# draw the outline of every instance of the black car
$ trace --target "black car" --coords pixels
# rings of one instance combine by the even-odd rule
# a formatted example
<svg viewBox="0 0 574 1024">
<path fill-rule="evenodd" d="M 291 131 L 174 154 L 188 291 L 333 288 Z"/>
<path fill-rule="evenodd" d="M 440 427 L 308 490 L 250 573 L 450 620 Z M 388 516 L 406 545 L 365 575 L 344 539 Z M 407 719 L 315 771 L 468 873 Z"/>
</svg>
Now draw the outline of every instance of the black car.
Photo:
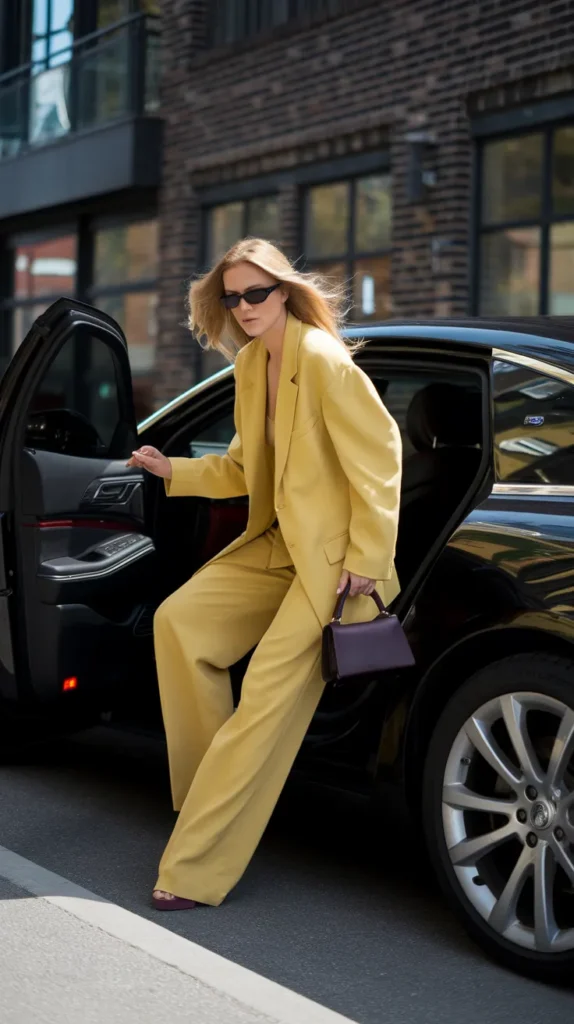
<svg viewBox="0 0 574 1024">
<path fill-rule="evenodd" d="M 399 424 L 404 442 L 403 492 L 397 563 L 403 590 L 395 604 L 416 656 L 416 668 L 381 679 L 327 688 L 296 763 L 313 777 L 378 797 L 422 824 L 431 858 L 446 895 L 474 938 L 503 964 L 549 980 L 572 976 L 574 953 L 574 330 L 555 317 L 529 320 L 396 322 L 359 331 L 370 340 L 358 357 Z M 153 609 L 202 564 L 245 528 L 247 509 L 245 500 L 166 499 L 161 482 L 124 465 L 138 438 L 176 457 L 224 451 L 233 434 L 234 379 L 230 367 L 199 384 L 136 427 L 129 362 L 123 332 L 107 315 L 73 300 L 61 299 L 39 318 L 16 353 L 0 385 L 0 697 L 5 736 L 25 728 L 92 723 L 100 713 L 158 715 L 152 636 Z M 244 665 L 233 667 L 237 696 Z"/>
</svg>

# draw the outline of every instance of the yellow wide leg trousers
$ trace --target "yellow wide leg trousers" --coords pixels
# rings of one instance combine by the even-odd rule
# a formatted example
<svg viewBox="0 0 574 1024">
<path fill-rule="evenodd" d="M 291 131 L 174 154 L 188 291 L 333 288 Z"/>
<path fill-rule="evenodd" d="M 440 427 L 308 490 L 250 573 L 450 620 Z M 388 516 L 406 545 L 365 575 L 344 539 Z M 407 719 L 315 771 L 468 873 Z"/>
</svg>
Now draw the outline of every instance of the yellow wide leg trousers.
<svg viewBox="0 0 574 1024">
<path fill-rule="evenodd" d="M 277 531 L 273 529 L 203 569 L 161 605 L 154 620 L 156 654 L 161 701 L 167 739 L 173 804 L 180 814 L 161 861 L 156 888 L 206 904 L 219 905 L 245 871 L 271 815 L 325 687 L 320 672 L 321 627 L 292 566 L 276 566 Z M 241 699 L 234 711 L 228 668 L 258 644 L 243 680 Z"/>
</svg>

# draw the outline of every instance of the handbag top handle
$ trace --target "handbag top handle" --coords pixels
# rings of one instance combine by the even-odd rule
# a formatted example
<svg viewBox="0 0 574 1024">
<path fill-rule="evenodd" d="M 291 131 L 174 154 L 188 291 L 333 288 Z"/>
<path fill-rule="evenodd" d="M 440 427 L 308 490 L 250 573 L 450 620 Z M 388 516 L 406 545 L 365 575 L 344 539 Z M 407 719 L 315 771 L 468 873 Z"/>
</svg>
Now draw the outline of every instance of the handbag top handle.
<svg viewBox="0 0 574 1024">
<path fill-rule="evenodd" d="M 345 602 L 349 594 L 350 588 L 350 582 L 348 582 L 337 601 L 333 615 L 332 622 L 340 623 Z M 380 596 L 375 589 L 370 595 L 375 602 L 381 616 L 389 616 L 390 613 L 387 610 Z"/>
</svg>

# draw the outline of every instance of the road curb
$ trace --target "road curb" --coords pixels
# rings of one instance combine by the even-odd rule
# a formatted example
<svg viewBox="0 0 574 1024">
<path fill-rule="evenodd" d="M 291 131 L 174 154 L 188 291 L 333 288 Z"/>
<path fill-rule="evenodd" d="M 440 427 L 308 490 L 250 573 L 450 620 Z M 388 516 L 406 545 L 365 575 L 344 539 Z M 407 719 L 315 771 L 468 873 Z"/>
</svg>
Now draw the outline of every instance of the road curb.
<svg viewBox="0 0 574 1024">
<path fill-rule="evenodd" d="M 0 845 L 0 877 L 137 949 L 144 951 L 159 961 L 172 966 L 219 993 L 223 993 L 249 1008 L 267 1016 L 278 1024 L 357 1024 L 352 1020 L 223 957 L 151 921 L 125 909 Z"/>
</svg>

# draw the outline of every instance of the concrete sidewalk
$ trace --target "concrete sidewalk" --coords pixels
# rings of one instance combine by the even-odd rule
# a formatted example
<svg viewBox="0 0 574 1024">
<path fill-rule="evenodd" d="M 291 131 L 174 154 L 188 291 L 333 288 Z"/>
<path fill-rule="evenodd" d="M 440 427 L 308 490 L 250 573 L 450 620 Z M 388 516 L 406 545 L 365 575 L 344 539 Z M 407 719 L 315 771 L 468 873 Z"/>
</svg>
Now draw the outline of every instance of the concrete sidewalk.
<svg viewBox="0 0 574 1024">
<path fill-rule="evenodd" d="M 0 930 L 3 954 L 0 958 L 0 1019 L 3 1024 L 186 1024 L 306 1024 L 350 1024 L 348 1019 L 130 912 L 0 847 Z"/>
</svg>

